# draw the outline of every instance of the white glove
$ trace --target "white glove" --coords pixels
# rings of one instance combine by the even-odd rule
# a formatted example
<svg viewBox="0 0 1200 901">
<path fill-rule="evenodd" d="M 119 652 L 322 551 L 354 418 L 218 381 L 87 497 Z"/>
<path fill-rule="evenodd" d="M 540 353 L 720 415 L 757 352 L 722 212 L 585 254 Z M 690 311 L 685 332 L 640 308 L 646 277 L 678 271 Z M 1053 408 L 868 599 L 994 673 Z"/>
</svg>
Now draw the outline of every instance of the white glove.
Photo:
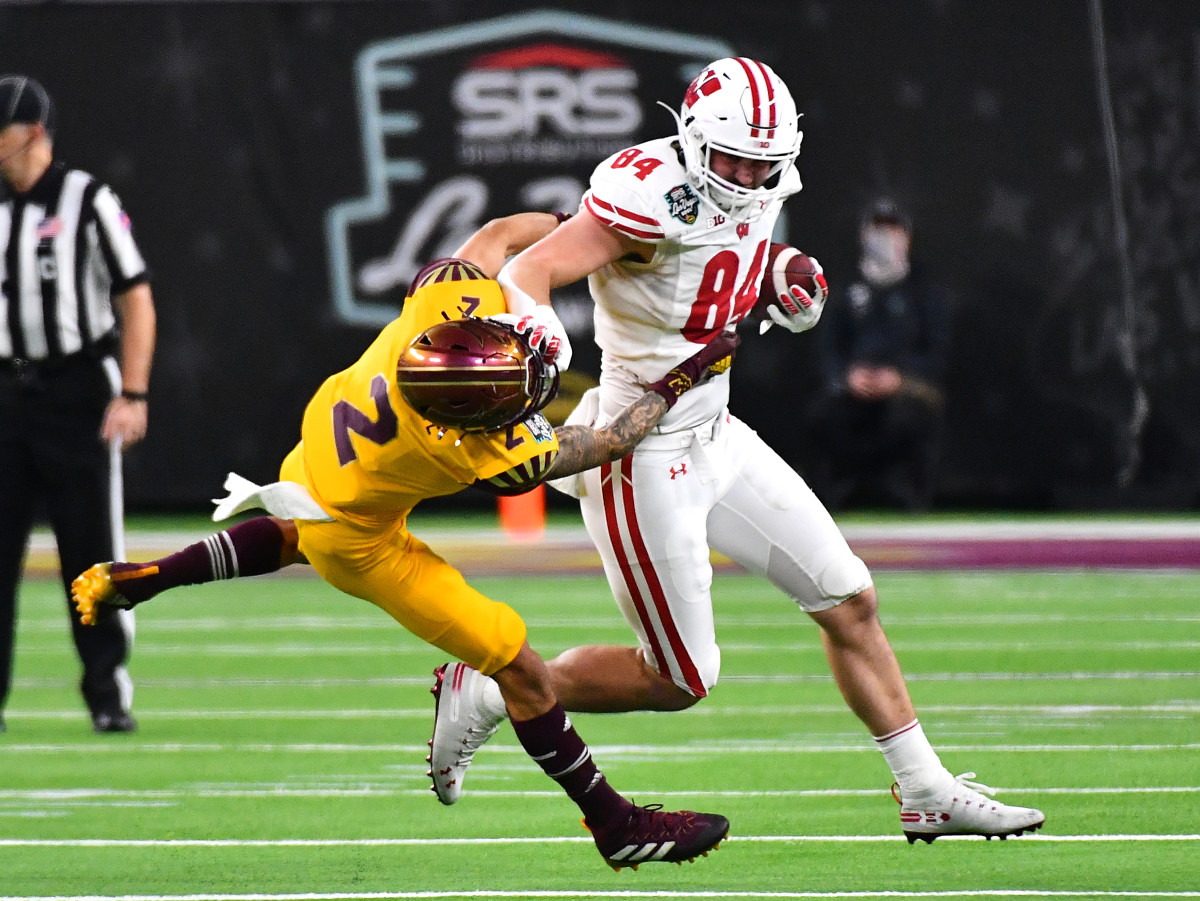
<svg viewBox="0 0 1200 901">
<path fill-rule="evenodd" d="M 810 293 L 797 285 L 790 285 L 787 292 L 779 294 L 776 299 L 778 303 L 771 304 L 767 309 L 768 315 L 773 322 L 793 333 L 803 332 L 816 325 L 821 315 L 828 293 L 828 287 L 822 268 L 816 258 L 810 258 L 816 270 L 814 278 L 816 289 L 814 293 Z"/>
<path fill-rule="evenodd" d="M 510 313 L 497 314 L 488 318 L 508 325 L 525 338 L 531 349 L 540 355 L 546 363 L 556 366 L 560 372 L 568 369 L 572 356 L 572 350 L 567 333 L 558 316 L 549 305 L 538 304 L 529 312 L 521 315 Z"/>
</svg>

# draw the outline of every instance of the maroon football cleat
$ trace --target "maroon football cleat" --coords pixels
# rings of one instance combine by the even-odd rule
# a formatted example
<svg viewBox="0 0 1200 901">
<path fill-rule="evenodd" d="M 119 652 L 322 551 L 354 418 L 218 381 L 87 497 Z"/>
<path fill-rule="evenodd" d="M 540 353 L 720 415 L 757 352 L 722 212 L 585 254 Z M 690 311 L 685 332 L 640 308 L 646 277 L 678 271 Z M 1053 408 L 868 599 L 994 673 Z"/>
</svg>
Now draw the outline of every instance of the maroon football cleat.
<svg viewBox="0 0 1200 901">
<path fill-rule="evenodd" d="M 616 871 L 628 866 L 636 871 L 640 863 L 651 861 L 682 863 L 716 850 L 729 833 L 729 821 L 721 815 L 687 811 L 663 812 L 660 805 L 649 805 L 644 807 L 634 806 L 628 818 L 618 825 L 602 830 L 593 830 L 585 820 L 583 825 L 591 831 L 598 849 L 608 864 Z"/>
</svg>

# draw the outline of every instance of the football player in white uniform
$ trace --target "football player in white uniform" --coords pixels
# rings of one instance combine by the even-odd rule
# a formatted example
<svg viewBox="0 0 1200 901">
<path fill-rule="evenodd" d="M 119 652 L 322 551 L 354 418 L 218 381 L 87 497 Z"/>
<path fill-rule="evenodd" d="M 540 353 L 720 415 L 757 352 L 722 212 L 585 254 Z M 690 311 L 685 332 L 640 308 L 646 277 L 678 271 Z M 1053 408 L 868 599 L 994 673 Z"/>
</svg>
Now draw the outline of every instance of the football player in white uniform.
<svg viewBox="0 0 1200 901">
<path fill-rule="evenodd" d="M 567 709 L 576 711 L 679 710 L 698 702 L 716 684 L 720 666 L 711 601 L 710 547 L 772 581 L 819 624 L 829 665 L 846 702 L 867 727 L 895 776 L 903 830 L 911 841 L 949 834 L 1018 835 L 1043 825 L 1041 811 L 1001 804 L 984 795 L 992 790 L 948 772 L 922 731 L 898 664 L 877 616 L 877 598 L 868 569 L 849 547 L 828 512 L 796 472 L 728 409 L 729 377 L 727 373 L 685 394 L 630 456 L 555 484 L 577 497 L 619 606 L 638 638 L 639 647 L 594 646 L 571 649 L 549 664 L 555 688 Z M 678 134 L 628 148 L 599 163 L 577 215 L 508 263 L 499 277 L 510 310 L 551 341 L 566 342 L 545 310 L 552 289 L 588 276 L 602 361 L 600 385 L 583 398 L 571 421 L 602 426 L 655 379 L 747 315 L 757 298 L 772 232 L 784 200 L 802 187 L 794 165 L 802 140 L 794 101 L 784 82 L 763 63 L 738 57 L 714 61 L 691 82 L 677 118 Z M 460 790 L 466 764 L 503 718 L 503 707 L 485 677 L 463 672 L 463 723 L 437 722 L 432 766 Z M 826 298 L 822 289 L 806 303 L 772 306 L 772 321 L 795 333 L 814 326 Z"/>
</svg>

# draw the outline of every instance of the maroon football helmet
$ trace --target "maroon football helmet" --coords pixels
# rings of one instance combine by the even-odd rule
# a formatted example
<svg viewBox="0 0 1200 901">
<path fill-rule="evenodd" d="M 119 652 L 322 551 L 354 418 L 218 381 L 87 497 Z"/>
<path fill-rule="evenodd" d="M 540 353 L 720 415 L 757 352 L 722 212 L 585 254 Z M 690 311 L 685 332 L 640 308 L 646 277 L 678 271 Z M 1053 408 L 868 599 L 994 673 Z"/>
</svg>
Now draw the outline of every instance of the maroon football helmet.
<svg viewBox="0 0 1200 901">
<path fill-rule="evenodd" d="M 403 398 L 416 412 L 436 425 L 468 431 L 490 431 L 507 427 L 544 408 L 555 397 L 559 382 L 558 368 L 548 364 L 506 325 L 487 319 L 466 318 L 438 323 L 421 332 L 399 356 L 396 379 Z"/>
</svg>

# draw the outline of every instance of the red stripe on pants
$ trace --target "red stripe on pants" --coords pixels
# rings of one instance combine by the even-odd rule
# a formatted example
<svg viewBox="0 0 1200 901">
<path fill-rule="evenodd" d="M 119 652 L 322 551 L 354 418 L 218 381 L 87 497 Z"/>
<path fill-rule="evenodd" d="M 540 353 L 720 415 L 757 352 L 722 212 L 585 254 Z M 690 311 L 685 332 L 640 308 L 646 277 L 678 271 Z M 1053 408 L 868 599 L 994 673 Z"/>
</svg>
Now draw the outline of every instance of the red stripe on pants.
<svg viewBox="0 0 1200 901">
<path fill-rule="evenodd" d="M 614 479 L 621 478 L 621 501 L 635 558 L 644 575 L 649 592 L 667 640 L 690 691 L 697 697 L 705 697 L 707 692 L 674 622 L 661 584 L 647 550 L 638 525 L 633 492 L 631 454 L 619 462 L 620 473 L 614 477 L 612 464 L 605 464 L 601 470 L 601 480 L 604 487 L 603 497 L 609 536 L 626 584 L 645 631 L 648 636 L 662 677 L 673 680 L 668 664 L 663 655 L 661 641 L 647 612 L 646 601 L 636 580 L 618 527 Z"/>
</svg>

